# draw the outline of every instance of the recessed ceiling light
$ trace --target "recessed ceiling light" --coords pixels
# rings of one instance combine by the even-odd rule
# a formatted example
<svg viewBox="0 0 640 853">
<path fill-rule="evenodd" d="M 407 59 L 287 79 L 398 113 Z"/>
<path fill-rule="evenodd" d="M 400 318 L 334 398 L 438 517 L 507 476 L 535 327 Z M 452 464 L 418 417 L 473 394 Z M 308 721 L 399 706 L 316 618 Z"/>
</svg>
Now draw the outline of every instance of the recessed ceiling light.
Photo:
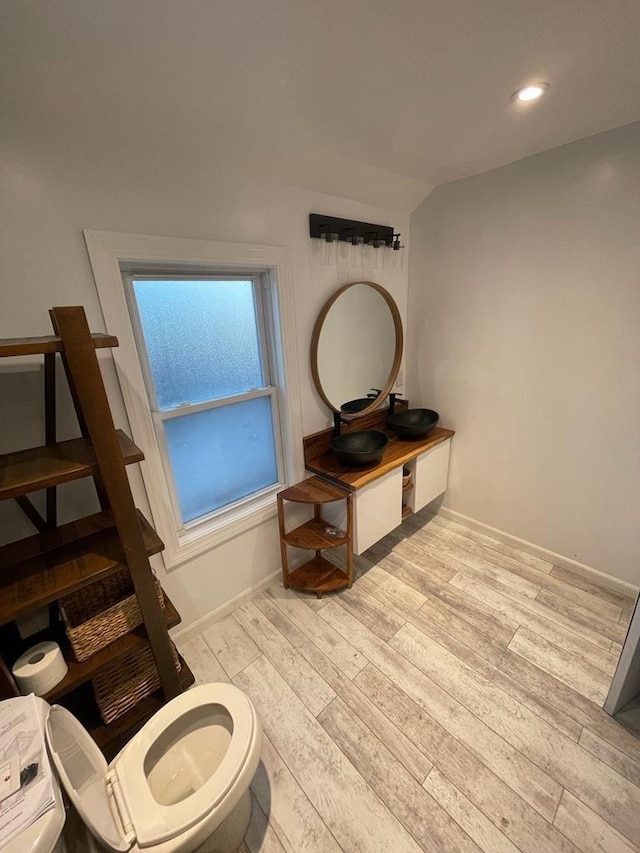
<svg viewBox="0 0 640 853">
<path fill-rule="evenodd" d="M 544 95 L 550 85 L 546 83 L 541 83 L 539 84 L 529 85 L 518 90 L 514 96 L 517 101 L 521 103 L 528 103 L 537 100 Z"/>
</svg>

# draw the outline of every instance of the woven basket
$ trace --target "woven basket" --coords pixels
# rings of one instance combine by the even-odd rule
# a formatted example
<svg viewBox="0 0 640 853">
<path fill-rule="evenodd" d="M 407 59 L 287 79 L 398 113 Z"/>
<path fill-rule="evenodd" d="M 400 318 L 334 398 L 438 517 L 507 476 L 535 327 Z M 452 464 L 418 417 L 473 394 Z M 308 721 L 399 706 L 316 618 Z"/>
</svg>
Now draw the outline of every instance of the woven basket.
<svg viewBox="0 0 640 853">
<path fill-rule="evenodd" d="M 83 662 L 106 646 L 123 636 L 142 623 L 142 617 L 129 572 L 124 569 L 90 585 L 60 600 L 60 608 L 66 632 L 77 660 Z M 163 594 L 159 581 L 154 577 L 157 596 L 161 607 L 165 607 Z"/>
<path fill-rule="evenodd" d="M 161 682 L 150 645 L 145 646 L 118 657 L 113 663 L 106 666 L 92 680 L 93 691 L 103 722 L 109 724 L 124 714 L 160 687 Z M 181 666 L 173 643 L 172 648 L 176 670 L 180 671 Z"/>
</svg>

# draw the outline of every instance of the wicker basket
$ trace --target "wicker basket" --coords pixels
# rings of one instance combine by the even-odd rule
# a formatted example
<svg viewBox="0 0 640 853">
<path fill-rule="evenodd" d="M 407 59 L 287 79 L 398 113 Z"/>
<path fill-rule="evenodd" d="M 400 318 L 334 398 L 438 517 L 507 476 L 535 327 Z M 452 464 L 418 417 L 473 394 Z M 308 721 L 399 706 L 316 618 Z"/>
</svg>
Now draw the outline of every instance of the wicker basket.
<svg viewBox="0 0 640 853">
<path fill-rule="evenodd" d="M 124 569 L 90 585 L 60 600 L 60 608 L 66 631 L 77 661 L 83 662 L 106 646 L 123 636 L 142 623 L 142 617 L 129 572 Z M 159 604 L 164 608 L 165 602 L 159 581 L 154 578 Z"/>
<path fill-rule="evenodd" d="M 145 646 L 118 657 L 115 661 L 102 669 L 92 680 L 94 694 L 103 722 L 109 724 L 124 714 L 160 687 L 160 679 L 150 645 Z M 180 671 L 181 666 L 173 643 L 172 648 L 176 670 Z"/>
</svg>

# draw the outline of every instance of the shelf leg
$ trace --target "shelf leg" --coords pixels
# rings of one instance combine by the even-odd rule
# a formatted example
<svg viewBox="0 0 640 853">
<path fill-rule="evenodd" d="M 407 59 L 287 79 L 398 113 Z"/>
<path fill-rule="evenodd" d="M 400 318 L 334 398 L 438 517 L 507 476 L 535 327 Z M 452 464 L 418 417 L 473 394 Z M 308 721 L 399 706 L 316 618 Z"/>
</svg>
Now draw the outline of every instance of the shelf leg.
<svg viewBox="0 0 640 853">
<path fill-rule="evenodd" d="M 44 357 L 44 395 L 45 417 L 45 441 L 48 446 L 54 445 L 57 439 L 56 420 L 56 353 L 46 353 Z M 46 490 L 46 526 L 51 529 L 57 527 L 57 490 L 54 485 Z"/>
<path fill-rule="evenodd" d="M 20 693 L 11 672 L 1 657 L 0 658 L 0 700 L 9 698 L 20 695 Z"/>
<path fill-rule="evenodd" d="M 43 532 L 49 528 L 46 521 L 40 514 L 27 495 L 20 495 L 14 498 L 16 503 L 34 526 L 38 532 Z"/>
<path fill-rule="evenodd" d="M 288 562 L 287 547 L 284 538 L 285 534 L 284 503 L 282 497 L 278 494 L 277 499 L 278 520 L 281 556 L 283 585 L 285 589 L 289 589 L 288 578 Z"/>
<path fill-rule="evenodd" d="M 348 493 L 346 497 L 347 511 L 347 534 L 348 538 L 347 549 L 347 566 L 348 588 L 351 588 L 353 584 L 353 497 L 352 493 Z"/>
</svg>

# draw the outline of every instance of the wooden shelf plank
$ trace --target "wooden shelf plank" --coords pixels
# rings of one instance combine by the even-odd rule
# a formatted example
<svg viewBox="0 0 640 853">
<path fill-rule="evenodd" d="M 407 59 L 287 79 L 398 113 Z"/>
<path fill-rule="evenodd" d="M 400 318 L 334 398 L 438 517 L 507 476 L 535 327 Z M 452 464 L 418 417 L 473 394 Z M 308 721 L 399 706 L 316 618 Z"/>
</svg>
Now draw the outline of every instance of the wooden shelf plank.
<svg viewBox="0 0 640 853">
<path fill-rule="evenodd" d="M 325 592 L 333 591 L 348 587 L 349 581 L 347 574 L 322 557 L 314 557 L 303 565 L 288 574 L 286 586 L 302 590 L 313 591 L 320 595 Z"/>
<path fill-rule="evenodd" d="M 0 357 L 9 357 L 62 352 L 64 348 L 60 336 L 43 336 L 34 337 L 7 339 L 0 339 Z M 102 333 L 95 333 L 91 335 L 95 349 L 115 347 L 119 346 L 117 337 Z"/>
<path fill-rule="evenodd" d="M 322 519 L 314 518 L 285 534 L 284 541 L 289 545 L 294 547 L 317 550 L 336 547 L 348 544 L 349 539 L 345 532 L 338 529 Z"/>
<path fill-rule="evenodd" d="M 301 503 L 320 503 L 331 502 L 343 499 L 346 497 L 344 490 L 337 486 L 319 477 L 311 477 L 284 490 L 279 493 L 279 498 L 290 501 Z"/>
<path fill-rule="evenodd" d="M 88 538 L 80 543 L 71 543 L 66 547 L 23 562 L 13 564 L 0 573 L 0 626 L 31 610 L 50 603 L 122 568 L 123 562 L 122 550 L 115 528 L 98 533 L 94 538 Z M 144 516 L 138 510 L 146 551 L 149 556 L 163 551 L 164 545 Z"/>
<path fill-rule="evenodd" d="M 107 533 L 114 528 L 114 520 L 110 511 L 103 511 L 68 523 L 57 528 L 40 533 L 0 546 L 0 573 L 4 569 L 17 563 L 28 561 L 80 543 L 85 539 L 94 537 L 102 533 Z"/>
<path fill-rule="evenodd" d="M 0 455 L 0 500 L 8 499 L 92 475 L 98 471 L 94 452 L 89 441 L 83 438 L 77 438 L 49 446 L 42 446 L 6 454 Z M 126 464 L 143 461 L 144 455 L 124 432 L 116 430 L 122 455 Z"/>
<path fill-rule="evenodd" d="M 72 651 L 66 642 L 63 651 L 68 664 L 68 672 L 65 678 L 42 698 L 51 703 L 85 683 L 95 676 L 104 665 L 131 651 L 148 645 L 148 638 L 145 628 L 141 625 L 126 635 L 118 639 L 83 662 L 78 662 L 70 659 Z M 180 623 L 181 619 L 176 609 L 165 594 L 165 614 L 167 629 L 174 627 Z"/>
</svg>

